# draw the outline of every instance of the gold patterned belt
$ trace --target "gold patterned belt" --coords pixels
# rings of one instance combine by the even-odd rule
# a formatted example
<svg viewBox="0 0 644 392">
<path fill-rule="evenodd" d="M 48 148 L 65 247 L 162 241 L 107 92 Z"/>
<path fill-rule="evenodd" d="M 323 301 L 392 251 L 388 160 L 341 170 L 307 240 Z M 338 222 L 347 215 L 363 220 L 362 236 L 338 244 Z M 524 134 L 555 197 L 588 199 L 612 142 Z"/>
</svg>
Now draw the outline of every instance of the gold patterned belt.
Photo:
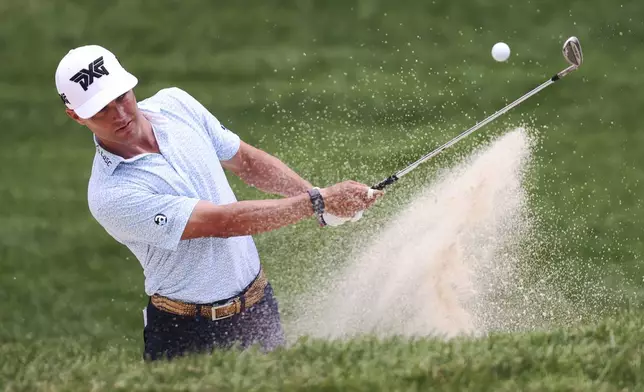
<svg viewBox="0 0 644 392">
<path fill-rule="evenodd" d="M 197 311 L 200 307 L 200 316 L 208 318 L 212 320 L 218 320 L 227 318 L 239 313 L 259 302 L 264 296 L 264 290 L 268 283 L 262 268 L 256 278 L 243 293 L 231 299 L 223 305 L 203 305 L 187 303 L 170 299 L 166 297 L 156 294 L 151 297 L 151 303 L 159 309 L 167 312 L 182 316 L 196 316 Z"/>
</svg>

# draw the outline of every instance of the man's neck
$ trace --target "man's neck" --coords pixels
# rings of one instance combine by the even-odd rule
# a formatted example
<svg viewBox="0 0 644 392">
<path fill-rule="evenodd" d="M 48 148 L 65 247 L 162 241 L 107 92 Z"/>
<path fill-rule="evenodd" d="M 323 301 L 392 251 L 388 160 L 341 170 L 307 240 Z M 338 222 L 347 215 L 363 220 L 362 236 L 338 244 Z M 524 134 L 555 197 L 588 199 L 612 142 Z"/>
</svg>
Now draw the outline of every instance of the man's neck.
<svg viewBox="0 0 644 392">
<path fill-rule="evenodd" d="M 146 153 L 159 153 L 160 151 L 157 141 L 152 128 L 152 124 L 142 115 L 139 123 L 139 129 L 132 130 L 131 137 L 125 143 L 121 143 L 102 140 L 97 137 L 97 140 L 104 149 L 125 159 L 128 159 Z"/>
</svg>

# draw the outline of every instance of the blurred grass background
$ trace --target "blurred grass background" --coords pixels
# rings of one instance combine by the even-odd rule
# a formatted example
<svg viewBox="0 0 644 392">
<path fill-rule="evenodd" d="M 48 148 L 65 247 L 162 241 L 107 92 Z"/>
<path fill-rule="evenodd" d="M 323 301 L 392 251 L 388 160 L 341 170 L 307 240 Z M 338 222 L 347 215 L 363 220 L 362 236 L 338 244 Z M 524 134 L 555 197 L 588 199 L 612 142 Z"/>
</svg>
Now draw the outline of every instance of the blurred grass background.
<svg viewBox="0 0 644 392">
<path fill-rule="evenodd" d="M 92 219 L 87 208 L 86 187 L 94 151 L 90 132 L 66 118 L 53 79 L 57 63 L 70 48 L 91 43 L 107 46 L 140 81 L 135 93 L 140 100 L 167 86 L 179 86 L 198 98 L 226 125 L 246 141 L 277 156 L 313 183 L 323 186 L 345 179 L 376 183 L 501 108 L 565 67 L 560 46 L 569 35 L 580 37 L 586 61 L 581 68 L 421 168 L 388 191 L 388 196 L 358 224 L 320 232 L 313 220 L 256 237 L 261 257 L 272 279 L 286 318 L 296 312 L 294 297 L 315 285 L 315 274 L 338 267 L 343 255 L 374 222 L 383 223 L 429 180 L 433 172 L 513 126 L 529 125 L 540 142 L 528 180 L 532 210 L 540 222 L 530 268 L 556 271 L 555 281 L 572 301 L 592 304 L 597 315 L 606 315 L 623 308 L 639 308 L 644 301 L 641 265 L 644 163 L 640 155 L 644 137 L 640 130 L 643 53 L 638 50 L 644 36 L 643 3 L 629 2 L 533 0 L 514 4 L 497 0 L 456 2 L 399 0 L 228 2 L 162 0 L 120 1 L 3 0 L 0 4 L 0 220 L 0 343 L 86 341 L 88 349 L 125 348 L 136 358 L 141 346 L 141 309 L 146 302 L 140 264 Z M 513 52 L 507 63 L 495 63 L 489 51 L 498 40 L 508 43 Z M 238 199 L 267 197 L 231 177 Z"/>
</svg>

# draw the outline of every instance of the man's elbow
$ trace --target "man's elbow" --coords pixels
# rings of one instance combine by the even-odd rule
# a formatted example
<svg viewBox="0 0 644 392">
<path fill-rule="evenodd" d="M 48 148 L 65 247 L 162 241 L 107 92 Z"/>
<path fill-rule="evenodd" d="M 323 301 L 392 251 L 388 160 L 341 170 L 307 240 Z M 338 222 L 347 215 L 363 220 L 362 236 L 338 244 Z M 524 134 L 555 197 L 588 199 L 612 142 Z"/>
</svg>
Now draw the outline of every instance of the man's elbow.
<svg viewBox="0 0 644 392">
<path fill-rule="evenodd" d="M 253 148 L 249 145 L 241 141 L 240 146 L 237 152 L 231 159 L 221 162 L 223 168 L 230 171 L 239 177 L 244 177 L 245 174 L 251 170 L 252 152 Z"/>
</svg>

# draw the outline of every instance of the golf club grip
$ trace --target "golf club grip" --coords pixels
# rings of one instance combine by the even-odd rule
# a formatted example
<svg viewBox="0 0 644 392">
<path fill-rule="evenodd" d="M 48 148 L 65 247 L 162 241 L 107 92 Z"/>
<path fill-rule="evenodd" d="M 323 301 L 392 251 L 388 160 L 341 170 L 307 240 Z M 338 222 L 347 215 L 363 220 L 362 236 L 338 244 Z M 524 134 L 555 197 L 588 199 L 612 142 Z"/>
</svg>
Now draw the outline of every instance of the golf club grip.
<svg viewBox="0 0 644 392">
<path fill-rule="evenodd" d="M 377 184 L 372 186 L 371 188 L 377 190 L 382 190 L 386 187 L 392 184 L 398 180 L 398 178 L 395 174 Z"/>
</svg>

